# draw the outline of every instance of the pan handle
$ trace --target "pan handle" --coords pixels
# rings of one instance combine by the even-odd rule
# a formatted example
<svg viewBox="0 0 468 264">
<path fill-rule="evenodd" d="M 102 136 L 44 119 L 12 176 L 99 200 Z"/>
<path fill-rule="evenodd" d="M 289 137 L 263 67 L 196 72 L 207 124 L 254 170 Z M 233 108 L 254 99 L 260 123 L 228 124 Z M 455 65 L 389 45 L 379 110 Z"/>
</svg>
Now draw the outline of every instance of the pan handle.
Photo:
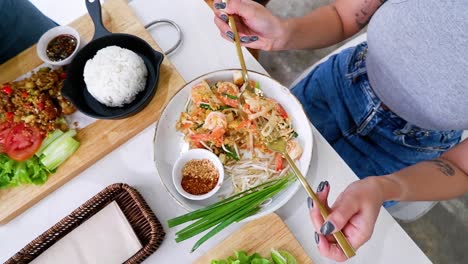
<svg viewBox="0 0 468 264">
<path fill-rule="evenodd" d="M 102 19 L 101 5 L 99 0 L 85 0 L 87 9 L 91 17 L 95 27 L 95 32 L 93 38 L 93 40 L 102 37 L 106 35 L 110 35 L 112 33 L 107 30 L 103 24 Z"/>
<path fill-rule="evenodd" d="M 178 36 L 178 38 L 176 42 L 172 47 L 165 51 L 163 51 L 164 54 L 168 56 L 174 52 L 180 45 L 182 43 L 183 35 L 181 30 L 177 23 L 174 22 L 174 21 L 167 19 L 162 19 L 160 20 L 156 20 L 151 22 L 146 25 L 145 26 L 146 29 L 150 29 L 149 28 L 158 24 L 168 24 L 175 28 L 177 32 Z"/>
</svg>

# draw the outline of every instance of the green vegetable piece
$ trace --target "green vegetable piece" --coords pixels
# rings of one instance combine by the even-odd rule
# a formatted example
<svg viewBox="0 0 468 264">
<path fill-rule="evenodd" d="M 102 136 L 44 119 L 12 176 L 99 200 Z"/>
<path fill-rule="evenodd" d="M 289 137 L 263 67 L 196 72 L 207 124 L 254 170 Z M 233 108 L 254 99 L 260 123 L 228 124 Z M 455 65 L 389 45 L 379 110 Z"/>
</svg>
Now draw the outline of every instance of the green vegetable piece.
<svg viewBox="0 0 468 264">
<path fill-rule="evenodd" d="M 230 109 L 234 107 L 232 107 L 227 105 L 222 105 L 224 106 L 221 106 L 216 110 L 221 111 L 226 109 Z"/>
<path fill-rule="evenodd" d="M 229 264 L 231 264 L 237 261 L 235 257 L 233 256 L 229 256 L 227 260 Z"/>
<path fill-rule="evenodd" d="M 279 252 L 285 259 L 286 257 L 287 263 L 288 264 L 296 264 L 298 263 L 294 256 L 290 253 L 287 251 L 283 250 L 279 250 Z"/>
<path fill-rule="evenodd" d="M 69 130 L 51 143 L 44 149 L 40 159 L 41 163 L 49 170 L 55 170 L 59 166 L 78 149 L 80 143 L 73 138 L 76 134 L 76 130 Z"/>
<path fill-rule="evenodd" d="M 204 122 L 202 122 L 202 123 L 198 125 L 195 129 L 196 130 L 197 130 L 203 126 L 204 124 Z"/>
<path fill-rule="evenodd" d="M 213 110 L 213 109 L 209 104 L 201 103 L 199 106 L 199 107 L 204 109 Z"/>
<path fill-rule="evenodd" d="M 178 242 L 194 236 L 212 227 L 214 227 L 196 242 L 192 249 L 192 253 L 195 250 L 206 241 L 231 224 L 242 220 L 254 214 L 260 210 L 260 206 L 264 201 L 273 197 L 279 193 L 296 180 L 296 177 L 291 173 L 282 178 L 270 181 L 248 190 L 232 196 L 206 207 L 186 214 L 172 219 L 168 220 L 169 227 L 173 227 L 187 222 L 197 220 L 197 221 L 176 233 L 176 241 Z M 234 258 L 227 263 L 231 264 L 238 260 Z"/>
<path fill-rule="evenodd" d="M 48 146 L 59 137 L 65 133 L 58 129 L 57 129 L 47 135 L 47 136 L 43 141 L 39 149 L 36 153 L 35 155 L 39 157 L 47 146 Z"/>
<path fill-rule="evenodd" d="M 237 154 L 233 149 L 233 148 L 227 145 L 225 145 L 225 147 L 228 151 L 229 152 L 225 152 L 227 156 L 237 161 L 241 159 L 237 156 Z"/>
<path fill-rule="evenodd" d="M 260 83 L 258 82 L 256 82 L 255 88 L 260 89 Z"/>
<path fill-rule="evenodd" d="M 295 130 L 292 135 L 293 138 L 297 138 L 298 136 L 298 134 Z"/>
<path fill-rule="evenodd" d="M 36 156 L 33 157 L 25 161 L 19 162 L 14 160 L 10 158 L 4 154 L 0 154 L 0 188 L 6 188 L 18 186 L 28 184 L 34 184 L 38 185 L 43 184 L 47 180 L 48 176 L 51 172 L 47 168 L 41 164 Z"/>
<path fill-rule="evenodd" d="M 275 264 L 297 264 L 297 262 L 293 255 L 288 252 L 289 251 L 281 250 L 277 251 L 277 250 L 272 249 L 271 253 L 271 257 L 274 263 Z"/>
<path fill-rule="evenodd" d="M 224 93 L 222 93 L 222 95 L 231 99 L 237 100 L 238 98 L 239 97 L 230 94 Z"/>
<path fill-rule="evenodd" d="M 211 260 L 210 264 L 230 264 L 225 260 Z"/>
<path fill-rule="evenodd" d="M 268 259 L 262 258 L 255 258 L 257 259 L 253 259 L 250 263 L 251 264 L 271 264 L 271 263 Z"/>
<path fill-rule="evenodd" d="M 235 254 L 237 258 L 240 262 L 240 264 L 250 264 L 250 259 L 246 252 L 244 251 L 235 251 Z"/>
</svg>

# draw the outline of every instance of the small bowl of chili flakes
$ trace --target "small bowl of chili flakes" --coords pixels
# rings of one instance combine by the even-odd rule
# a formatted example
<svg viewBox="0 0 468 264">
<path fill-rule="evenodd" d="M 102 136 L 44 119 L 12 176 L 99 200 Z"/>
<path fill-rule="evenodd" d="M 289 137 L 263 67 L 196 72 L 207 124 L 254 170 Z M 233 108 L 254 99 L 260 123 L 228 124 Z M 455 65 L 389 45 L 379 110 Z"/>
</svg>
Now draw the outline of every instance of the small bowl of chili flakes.
<svg viewBox="0 0 468 264">
<path fill-rule="evenodd" d="M 81 42 L 79 33 L 73 28 L 68 26 L 57 26 L 49 30 L 42 35 L 37 44 L 36 51 L 41 60 L 48 64 L 56 66 L 61 66 L 69 64 L 77 53 L 80 48 Z"/>
<path fill-rule="evenodd" d="M 202 200 L 210 197 L 216 193 L 220 188 L 224 179 L 224 168 L 218 157 L 213 153 L 204 149 L 191 149 L 181 155 L 175 163 L 172 172 L 173 178 L 173 182 L 177 191 L 186 198 L 193 200 Z"/>
</svg>

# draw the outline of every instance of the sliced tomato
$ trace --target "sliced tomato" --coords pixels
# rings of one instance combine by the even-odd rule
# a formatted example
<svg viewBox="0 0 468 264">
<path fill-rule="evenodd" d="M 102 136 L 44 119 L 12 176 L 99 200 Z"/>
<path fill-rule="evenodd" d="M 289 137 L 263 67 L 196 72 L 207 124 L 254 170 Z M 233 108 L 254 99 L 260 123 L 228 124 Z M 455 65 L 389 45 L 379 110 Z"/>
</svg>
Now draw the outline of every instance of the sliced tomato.
<svg viewBox="0 0 468 264">
<path fill-rule="evenodd" d="M 11 128 L 5 140 L 4 145 L 5 151 L 9 157 L 15 160 L 19 161 L 23 161 L 33 156 L 40 146 L 43 138 L 38 128 L 28 126 L 22 123 L 20 123 Z"/>
<path fill-rule="evenodd" d="M 282 170 L 283 168 L 283 159 L 281 155 L 282 154 L 276 153 L 275 158 L 275 170 L 278 172 Z"/>
<path fill-rule="evenodd" d="M 0 153 L 1 153 L 5 152 L 4 143 L 5 145 L 5 140 L 11 129 L 14 125 L 12 122 L 5 122 L 0 124 Z"/>
</svg>

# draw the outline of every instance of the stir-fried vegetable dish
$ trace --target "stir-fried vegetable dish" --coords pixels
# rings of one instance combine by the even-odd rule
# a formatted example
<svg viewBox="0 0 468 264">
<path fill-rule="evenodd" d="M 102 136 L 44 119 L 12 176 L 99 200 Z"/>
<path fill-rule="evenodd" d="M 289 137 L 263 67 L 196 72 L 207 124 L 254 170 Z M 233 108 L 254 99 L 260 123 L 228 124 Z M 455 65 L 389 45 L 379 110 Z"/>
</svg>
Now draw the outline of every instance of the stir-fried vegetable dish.
<svg viewBox="0 0 468 264">
<path fill-rule="evenodd" d="M 176 125 L 176 129 L 185 135 L 185 140 L 189 143 L 191 148 L 205 148 L 216 154 L 225 165 L 226 173 L 231 177 L 235 192 L 240 192 L 277 177 L 284 175 L 288 168 L 280 154 L 276 154 L 267 148 L 266 142 L 282 137 L 287 141 L 287 149 L 289 154 L 294 160 L 299 159 L 302 154 L 302 148 L 296 139 L 298 135 L 292 125 L 289 115 L 279 103 L 271 98 L 263 97 L 250 93 L 244 93 L 245 102 L 242 106 L 243 111 L 247 114 L 247 118 L 242 117 L 238 108 L 240 92 L 240 87 L 233 82 L 220 81 L 211 85 L 205 81 L 192 87 L 190 98 Z M 251 83 L 258 88 L 258 83 Z"/>
</svg>

